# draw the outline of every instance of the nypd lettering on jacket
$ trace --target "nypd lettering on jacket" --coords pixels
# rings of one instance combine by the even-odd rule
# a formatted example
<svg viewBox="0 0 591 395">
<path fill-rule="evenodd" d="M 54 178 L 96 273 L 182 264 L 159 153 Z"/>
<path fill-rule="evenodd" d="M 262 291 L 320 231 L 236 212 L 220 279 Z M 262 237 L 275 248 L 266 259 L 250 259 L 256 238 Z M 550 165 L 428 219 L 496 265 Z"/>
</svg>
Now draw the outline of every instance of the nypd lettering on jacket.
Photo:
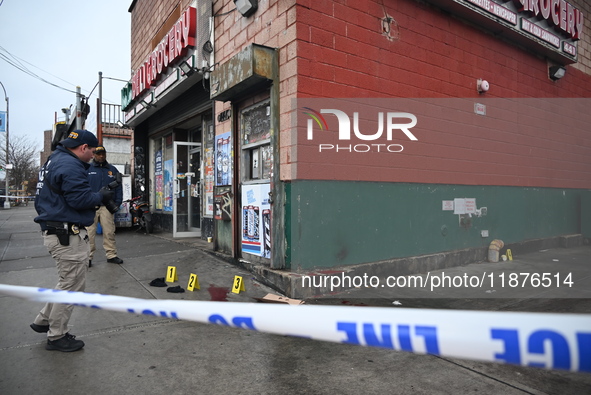
<svg viewBox="0 0 591 395">
<path fill-rule="evenodd" d="M 40 168 L 38 176 L 38 182 L 36 188 L 36 195 L 40 195 L 40 190 L 43 188 L 44 182 L 45 177 L 48 170 L 47 170 L 51 163 L 51 158 Z"/>
<path fill-rule="evenodd" d="M 564 370 L 591 372 L 591 315 L 482 311 L 441 310 L 375 307 L 290 305 L 176 300 L 152 300 L 0 284 L 0 294 L 15 296 L 38 302 L 63 303 L 93 308 L 208 323 L 269 333 L 364 346 L 378 347 L 423 354 Z"/>
</svg>

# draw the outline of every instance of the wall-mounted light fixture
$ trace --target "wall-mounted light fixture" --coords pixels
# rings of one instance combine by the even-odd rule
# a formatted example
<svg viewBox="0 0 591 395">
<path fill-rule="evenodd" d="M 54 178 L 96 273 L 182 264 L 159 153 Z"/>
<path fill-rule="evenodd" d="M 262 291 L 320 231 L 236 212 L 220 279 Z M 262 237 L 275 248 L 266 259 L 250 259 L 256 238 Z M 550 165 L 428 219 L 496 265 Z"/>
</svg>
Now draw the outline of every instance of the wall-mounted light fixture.
<svg viewBox="0 0 591 395">
<path fill-rule="evenodd" d="M 193 73 L 198 70 L 196 69 L 190 65 L 185 61 L 183 61 L 179 66 L 184 75 L 189 76 L 193 74 Z"/>
<path fill-rule="evenodd" d="M 551 66 L 549 69 L 549 78 L 555 81 L 560 79 L 564 77 L 566 73 L 566 68 L 556 65 L 555 66 Z"/>
<path fill-rule="evenodd" d="M 247 17 L 251 15 L 258 10 L 258 0 L 233 0 L 235 4 L 237 10 L 245 17 Z"/>
<path fill-rule="evenodd" d="M 487 80 L 479 79 L 477 81 L 477 91 L 482 94 L 488 91 L 490 87 L 490 85 Z"/>
<path fill-rule="evenodd" d="M 187 77 L 190 76 L 196 72 L 203 75 L 203 79 L 208 79 L 210 78 L 210 74 L 213 70 L 217 64 L 205 66 L 200 69 L 193 67 L 186 62 L 182 62 L 179 66 L 181 70 Z"/>
<path fill-rule="evenodd" d="M 119 119 L 116 123 L 120 128 L 125 129 L 130 129 L 132 128 L 128 125 L 124 123 L 120 120 Z"/>
<path fill-rule="evenodd" d="M 143 109 L 147 109 L 151 107 L 155 107 L 157 106 L 151 103 L 146 102 L 143 98 L 139 103 L 145 108 Z"/>
</svg>

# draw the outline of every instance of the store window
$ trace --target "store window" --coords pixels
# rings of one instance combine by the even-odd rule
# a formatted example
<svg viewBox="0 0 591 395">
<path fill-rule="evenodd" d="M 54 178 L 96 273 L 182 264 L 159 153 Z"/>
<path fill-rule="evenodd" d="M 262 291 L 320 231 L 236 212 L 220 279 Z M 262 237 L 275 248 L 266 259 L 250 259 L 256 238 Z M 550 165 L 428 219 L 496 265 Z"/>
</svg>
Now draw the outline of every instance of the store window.
<svg viewBox="0 0 591 395">
<path fill-rule="evenodd" d="M 271 177 L 272 167 L 272 151 L 270 143 L 271 133 L 270 110 L 270 103 L 268 99 L 243 109 L 240 113 L 240 127 L 242 144 L 243 176 L 244 182 L 269 181 Z"/>
</svg>

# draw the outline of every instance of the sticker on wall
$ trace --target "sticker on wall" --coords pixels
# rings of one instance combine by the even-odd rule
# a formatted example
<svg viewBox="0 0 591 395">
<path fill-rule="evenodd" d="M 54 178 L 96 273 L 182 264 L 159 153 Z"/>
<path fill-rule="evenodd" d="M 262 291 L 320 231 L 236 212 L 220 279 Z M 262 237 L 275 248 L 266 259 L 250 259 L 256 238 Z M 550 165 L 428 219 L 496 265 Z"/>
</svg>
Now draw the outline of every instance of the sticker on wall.
<svg viewBox="0 0 591 395">
<path fill-rule="evenodd" d="M 173 179 L 173 160 L 171 159 L 164 162 L 164 175 L 163 179 L 164 183 L 164 195 L 163 193 L 164 201 L 164 211 L 169 212 L 173 212 L 173 193 L 174 189 L 173 184 L 174 180 Z"/>
<path fill-rule="evenodd" d="M 216 161 L 216 186 L 231 185 L 232 183 L 232 154 L 231 135 L 229 131 L 216 137 L 216 150 L 217 154 Z"/>
<path fill-rule="evenodd" d="M 213 148 L 205 148 L 205 162 L 204 160 L 205 167 L 205 188 L 204 192 L 205 198 L 203 202 L 204 206 L 204 210 L 203 212 L 205 217 L 209 217 L 213 216 L 214 212 L 214 177 L 215 172 L 214 167 L 214 153 Z"/>
<path fill-rule="evenodd" d="M 450 200 L 443 200 L 442 203 L 442 210 L 445 211 L 454 211 L 454 201 Z"/>
<path fill-rule="evenodd" d="M 163 199 L 164 195 L 163 167 L 162 164 L 162 150 L 158 150 L 155 154 L 155 191 L 156 199 L 155 210 L 163 210 L 164 203 Z"/>
</svg>

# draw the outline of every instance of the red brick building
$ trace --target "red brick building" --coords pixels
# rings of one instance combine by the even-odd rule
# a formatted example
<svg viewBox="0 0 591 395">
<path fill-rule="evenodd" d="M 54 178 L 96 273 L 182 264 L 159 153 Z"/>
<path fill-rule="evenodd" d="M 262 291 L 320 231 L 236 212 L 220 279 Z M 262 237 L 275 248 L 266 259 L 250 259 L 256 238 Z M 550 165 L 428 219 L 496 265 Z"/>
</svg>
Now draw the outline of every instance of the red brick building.
<svg viewBox="0 0 591 395">
<path fill-rule="evenodd" d="M 126 121 L 135 128 L 135 141 L 141 152 L 151 201 L 164 229 L 178 236 L 197 235 L 214 238 L 215 248 L 263 268 L 263 276 L 273 276 L 266 268 L 306 271 L 363 264 L 406 273 L 433 269 L 433 253 L 440 268 L 483 258 L 490 240 L 501 239 L 520 253 L 529 245 L 556 246 L 565 235 L 591 236 L 591 144 L 589 140 L 589 99 L 591 95 L 591 7 L 586 1 L 532 2 L 485 0 L 422 1 L 408 0 L 274 0 L 242 2 L 257 6 L 237 10 L 233 0 L 189 1 L 132 2 L 132 82 L 125 92 Z M 292 285 L 281 282 L 279 286 L 295 295 Z"/>
</svg>

